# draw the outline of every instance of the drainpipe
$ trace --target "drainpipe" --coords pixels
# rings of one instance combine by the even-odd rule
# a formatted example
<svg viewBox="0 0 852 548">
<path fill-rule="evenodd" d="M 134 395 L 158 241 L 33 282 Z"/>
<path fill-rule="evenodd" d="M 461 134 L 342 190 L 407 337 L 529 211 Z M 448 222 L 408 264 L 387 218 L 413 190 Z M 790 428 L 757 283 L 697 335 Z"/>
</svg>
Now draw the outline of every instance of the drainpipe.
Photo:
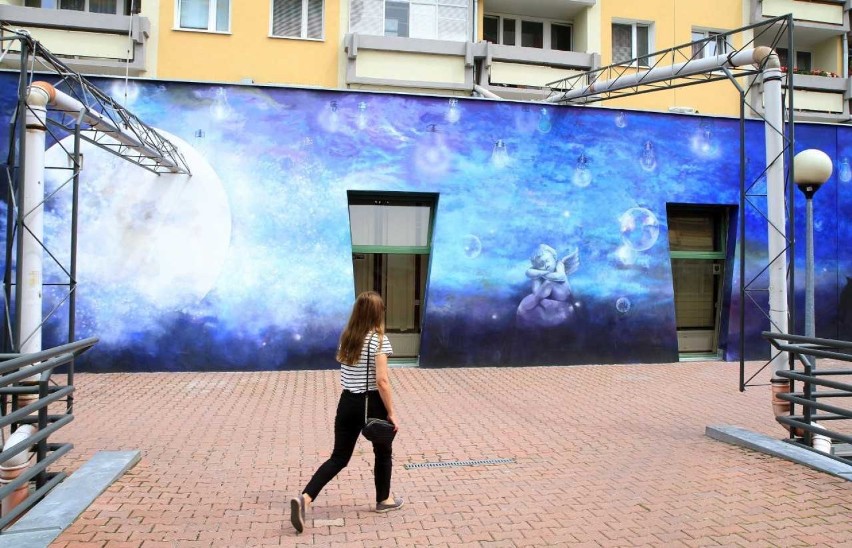
<svg viewBox="0 0 852 548">
<path fill-rule="evenodd" d="M 42 293 L 44 208 L 44 166 L 47 104 L 52 100 L 52 86 L 35 82 L 29 87 L 26 100 L 27 108 L 25 119 L 26 133 L 25 138 L 24 175 L 20 183 L 18 200 L 19 230 L 18 234 L 16 307 L 17 335 L 16 345 L 21 355 L 42 351 Z M 30 464 L 32 454 L 29 450 L 20 453 L 0 464 L 0 483 L 9 483 L 23 473 Z M 24 483 L 0 502 L 0 512 L 4 516 L 28 496 L 29 484 Z M 12 434 L 4 445 L 3 451 L 27 439 L 38 430 L 34 425 L 22 425 Z M 39 398 L 37 394 L 19 394 L 17 398 L 17 408 L 23 408 Z M 21 384 L 33 386 L 40 382 L 39 374 L 22 379 Z"/>
<path fill-rule="evenodd" d="M 17 454 L 0 464 L 0 484 L 6 484 L 10 483 L 20 476 L 30 465 L 33 455 L 31 448 Z M 4 498 L 0 504 L 0 515 L 5 516 L 28 496 L 29 484 L 25 482 Z M 25 441 L 37 431 L 34 425 L 26 424 L 19 427 L 8 439 L 3 447 L 4 451 L 20 443 Z"/>
<path fill-rule="evenodd" d="M 471 3 L 473 4 L 472 9 L 473 16 L 472 23 L 472 31 L 471 42 L 476 44 L 477 40 L 477 25 L 478 21 L 477 19 L 478 11 L 477 13 L 478 4 L 479 0 L 475 0 Z"/>
<path fill-rule="evenodd" d="M 786 269 L 787 265 L 786 252 L 785 170 L 784 163 L 782 84 L 783 77 L 778 56 L 773 50 L 765 54 L 766 61 L 762 74 L 763 82 L 763 93 L 766 120 L 765 127 L 768 229 L 769 283 L 769 307 L 770 331 L 783 334 L 788 333 L 788 319 Z M 791 404 L 778 398 L 779 394 L 791 392 L 791 381 L 778 376 L 778 372 L 788 367 L 788 352 L 780 352 L 770 361 L 772 374 L 771 382 L 772 404 L 775 416 L 789 415 Z"/>
<path fill-rule="evenodd" d="M 24 167 L 24 175 L 19 192 L 18 210 L 21 224 L 18 239 L 17 269 L 21 274 L 21 283 L 17 292 L 18 350 L 22 355 L 42 351 L 41 323 L 42 318 L 43 225 L 44 201 L 44 168 L 46 121 L 46 107 L 51 98 L 50 90 L 36 82 L 30 86 L 27 96 L 26 129 Z M 24 383 L 37 383 L 40 378 L 36 375 L 26 379 Z"/>
</svg>

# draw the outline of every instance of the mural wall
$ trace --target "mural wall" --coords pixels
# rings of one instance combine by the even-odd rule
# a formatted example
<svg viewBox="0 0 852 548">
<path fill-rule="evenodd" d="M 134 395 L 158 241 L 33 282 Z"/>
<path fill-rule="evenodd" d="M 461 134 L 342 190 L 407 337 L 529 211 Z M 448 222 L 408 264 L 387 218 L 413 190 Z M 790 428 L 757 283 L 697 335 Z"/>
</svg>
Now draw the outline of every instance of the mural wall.
<svg viewBox="0 0 852 548">
<path fill-rule="evenodd" d="M 106 91 L 180 147 L 194 176 L 154 175 L 99 149 L 85 146 L 80 205 L 77 335 L 102 339 L 79 367 L 87 371 L 230 370 L 333 368 L 336 342 L 355 295 L 346 191 L 427 192 L 438 195 L 419 364 L 429 367 L 558 364 L 669 362 L 678 358 L 666 215 L 666 203 L 739 205 L 739 124 L 737 120 L 491 101 L 345 92 L 144 81 L 95 80 Z M 852 148 L 848 127 L 797 125 L 797 148 L 819 147 L 837 160 L 834 176 L 817 195 L 818 335 L 835 336 L 852 331 L 852 256 L 846 246 L 852 227 L 840 212 L 849 210 Z M 739 357 L 739 267 L 731 240 L 722 349 L 729 360 Z M 46 207 L 46 241 L 67 259 L 70 195 L 64 188 Z M 747 271 L 754 276 L 766 265 L 766 225 L 757 211 L 748 210 Z M 769 355 L 758 334 L 768 325 L 753 307 L 747 307 L 747 358 Z M 748 123 L 748 173 L 756 178 L 763 165 L 763 127 Z M 7 123 L 14 107 L 17 74 L 0 78 L 3 121 Z M 68 168 L 61 135 L 49 142 L 48 165 Z M 46 325 L 45 346 L 62 340 L 68 327 L 60 317 Z M 45 180 L 49 191 L 62 188 L 69 171 L 51 168 Z M 61 288 L 45 287 L 45 309 L 61 308 Z M 61 276 L 59 268 L 46 266 L 45 281 Z"/>
</svg>

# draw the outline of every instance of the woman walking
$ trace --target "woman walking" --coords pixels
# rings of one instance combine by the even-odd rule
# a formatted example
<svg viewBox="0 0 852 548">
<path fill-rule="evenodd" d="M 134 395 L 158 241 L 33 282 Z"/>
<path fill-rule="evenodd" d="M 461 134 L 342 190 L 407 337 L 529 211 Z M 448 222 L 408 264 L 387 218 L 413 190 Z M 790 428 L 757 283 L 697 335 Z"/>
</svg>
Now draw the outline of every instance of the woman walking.
<svg viewBox="0 0 852 548">
<path fill-rule="evenodd" d="M 341 336 L 336 358 L 341 364 L 340 380 L 343 389 L 338 403 L 334 426 L 335 439 L 333 452 L 328 460 L 320 466 L 300 495 L 291 499 L 291 522 L 299 534 L 304 530 L 306 509 L 314 501 L 321 491 L 349 462 L 365 420 L 365 396 L 368 402 L 369 417 L 389 420 L 398 431 L 399 423 L 394 411 L 392 394 L 388 370 L 388 356 L 392 355 L 392 349 L 384 330 L 384 304 L 380 295 L 372 290 L 358 295 L 346 327 Z M 392 468 L 392 445 L 372 443 L 375 456 L 374 474 L 376 493 L 376 512 L 387 512 L 402 507 L 403 499 L 390 496 L 390 484 Z"/>
</svg>

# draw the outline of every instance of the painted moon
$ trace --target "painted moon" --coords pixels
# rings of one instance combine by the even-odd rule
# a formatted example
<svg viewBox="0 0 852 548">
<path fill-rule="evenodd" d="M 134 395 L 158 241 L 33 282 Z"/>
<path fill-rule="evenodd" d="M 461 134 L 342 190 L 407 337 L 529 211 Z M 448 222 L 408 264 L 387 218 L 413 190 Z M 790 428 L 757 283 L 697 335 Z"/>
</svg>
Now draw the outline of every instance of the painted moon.
<svg viewBox="0 0 852 548">
<path fill-rule="evenodd" d="M 218 175 L 197 150 L 177 137 L 158 130 L 161 135 L 175 145 L 188 164 L 192 175 L 166 173 L 158 175 L 90 143 L 81 141 L 82 167 L 80 174 L 78 217 L 78 291 L 100 301 L 98 295 L 113 295 L 120 291 L 140 311 L 156 312 L 179 311 L 202 300 L 215 284 L 227 256 L 231 235 L 231 215 L 227 196 Z M 70 158 L 66 151 L 72 150 L 73 138 L 67 137 L 47 150 L 45 185 L 47 195 L 57 194 L 46 202 L 45 223 L 46 238 L 56 238 L 53 248 L 64 249 L 70 236 L 71 211 Z M 93 316 L 96 330 L 107 322 L 130 322 L 133 318 L 113 318 L 110 303 L 101 303 L 84 313 Z"/>
</svg>

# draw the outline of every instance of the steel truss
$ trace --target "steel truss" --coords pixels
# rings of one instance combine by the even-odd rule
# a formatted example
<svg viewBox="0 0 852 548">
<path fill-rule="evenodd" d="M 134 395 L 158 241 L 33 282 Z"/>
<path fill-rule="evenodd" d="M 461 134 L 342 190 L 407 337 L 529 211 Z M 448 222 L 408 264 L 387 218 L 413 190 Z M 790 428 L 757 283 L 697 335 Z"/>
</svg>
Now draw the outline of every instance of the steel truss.
<svg viewBox="0 0 852 548">
<path fill-rule="evenodd" d="M 745 314 L 747 305 L 753 306 L 768 320 L 774 331 L 783 332 L 771 319 L 767 299 L 769 292 L 768 282 L 762 280 L 770 267 L 787 255 L 786 274 L 789 318 L 795 318 L 795 284 L 793 264 L 795 257 L 793 212 L 794 208 L 793 160 L 795 138 L 793 76 L 791 71 L 786 74 L 787 97 L 782 101 L 783 118 L 787 122 L 778 128 L 768 123 L 764 113 L 754 108 L 747 99 L 748 94 L 761 85 L 760 75 L 767 60 L 756 66 L 738 66 L 728 61 L 712 69 L 707 68 L 703 53 L 705 46 L 723 39 L 728 51 L 725 55 L 729 61 L 739 54 L 755 47 L 757 39 L 776 50 L 779 44 L 785 44 L 790 56 L 795 56 L 793 33 L 794 25 L 793 16 L 789 14 L 698 41 L 657 52 L 616 65 L 609 65 L 546 84 L 550 89 L 549 102 L 567 104 L 587 104 L 611 99 L 724 80 L 731 81 L 740 95 L 739 129 L 740 133 L 740 197 L 738 238 L 740 266 L 739 348 L 740 352 L 740 392 L 749 386 L 768 385 L 754 380 L 783 352 L 772 346 L 770 359 L 747 378 L 745 368 Z M 747 206 L 758 213 L 774 231 L 783 236 L 785 244 L 783 253 L 768 258 L 768 263 L 750 279 L 745 273 L 745 257 L 748 241 L 745 224 Z M 773 131 L 783 137 L 783 148 L 780 156 L 766 159 L 767 167 L 753 180 L 746 179 L 745 123 L 746 110 L 766 124 L 766 131 Z M 767 193 L 762 187 L 769 165 L 782 158 L 785 166 L 784 185 L 786 226 L 774 226 L 755 200 L 766 201 Z M 738 49 L 733 46 L 734 36 L 743 38 L 743 45 Z M 661 80 L 658 75 L 667 69 L 672 73 L 670 77 Z M 793 369 L 792 357 L 788 355 L 788 368 Z M 645 70 L 648 60 L 653 60 L 653 64 Z M 746 40 L 748 30 L 754 35 Z"/>
<path fill-rule="evenodd" d="M 10 54 L 20 55 L 20 68 L 17 96 L 17 106 L 10 123 L 8 156 L 1 172 L 5 177 L 7 206 L 4 284 L 3 352 L 13 355 L 21 352 L 22 345 L 40 331 L 49 319 L 58 315 L 62 306 L 68 305 L 68 325 L 67 344 L 75 341 L 76 290 L 77 286 L 77 245 L 79 178 L 82 167 L 81 142 L 83 140 L 156 174 L 191 174 L 187 163 L 176 146 L 111 98 L 81 75 L 72 70 L 25 31 L 12 29 L 0 23 L 0 59 Z M 27 115 L 35 112 L 27 103 L 28 92 L 35 79 L 48 80 L 56 91 L 49 104 L 45 121 L 45 130 L 51 141 L 61 148 L 68 157 L 68 168 L 54 167 L 47 168 L 67 171 L 68 175 L 55 191 L 45 197 L 36 207 L 41 208 L 60 193 L 70 191 L 72 196 L 69 260 L 66 264 L 41 240 L 36 241 L 47 257 L 60 271 L 60 279 L 42 281 L 42 287 L 64 287 L 55 307 L 46 314 L 39 325 L 31 333 L 22 333 L 20 320 L 21 298 L 25 270 L 19 248 L 15 259 L 16 243 L 24 233 L 33 234 L 27 223 L 34 208 L 23 212 L 19 206 L 25 187 Z M 73 385 L 73 359 L 67 366 L 67 384 Z M 69 394 L 66 404 L 69 413 L 73 407 L 73 396 Z M 62 139 L 73 136 L 69 146 Z"/>
</svg>

